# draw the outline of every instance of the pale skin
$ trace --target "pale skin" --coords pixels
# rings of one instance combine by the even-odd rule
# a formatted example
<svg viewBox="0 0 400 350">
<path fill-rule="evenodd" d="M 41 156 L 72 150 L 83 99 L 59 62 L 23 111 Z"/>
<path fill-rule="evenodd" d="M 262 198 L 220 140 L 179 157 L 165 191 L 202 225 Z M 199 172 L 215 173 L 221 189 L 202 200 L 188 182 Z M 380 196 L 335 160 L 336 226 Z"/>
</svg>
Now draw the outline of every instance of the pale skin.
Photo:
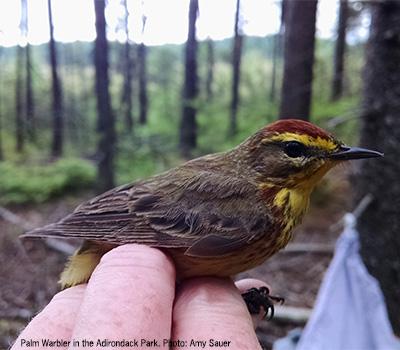
<svg viewBox="0 0 400 350">
<path fill-rule="evenodd" d="M 88 284 L 73 287 L 56 294 L 49 304 L 28 325 L 15 342 L 12 350 L 28 349 L 27 340 L 39 340 L 40 344 L 34 349 L 42 349 L 42 339 L 71 341 L 69 345 L 57 349 L 81 349 L 83 340 L 94 340 L 94 350 L 98 339 L 123 340 L 137 340 L 139 345 L 131 348 L 147 349 L 156 348 L 148 343 L 141 343 L 143 338 L 148 341 L 156 339 L 160 349 L 170 349 L 163 339 L 182 342 L 172 349 L 202 348 L 190 346 L 191 341 L 206 341 L 204 349 L 252 349 L 261 349 L 254 330 L 255 320 L 251 318 L 240 293 L 252 287 L 260 287 L 266 284 L 260 281 L 247 279 L 239 281 L 235 284 L 229 279 L 206 277 L 189 279 L 181 283 L 176 287 L 175 270 L 172 260 L 159 250 L 141 245 L 129 244 L 114 249 L 104 255 L 100 263 L 96 268 Z M 73 346 L 72 339 L 81 341 L 79 347 Z M 211 344 L 211 339 L 218 341 L 225 341 L 225 345 L 216 343 Z M 113 346 L 109 349 L 130 349 L 128 347 Z"/>
</svg>

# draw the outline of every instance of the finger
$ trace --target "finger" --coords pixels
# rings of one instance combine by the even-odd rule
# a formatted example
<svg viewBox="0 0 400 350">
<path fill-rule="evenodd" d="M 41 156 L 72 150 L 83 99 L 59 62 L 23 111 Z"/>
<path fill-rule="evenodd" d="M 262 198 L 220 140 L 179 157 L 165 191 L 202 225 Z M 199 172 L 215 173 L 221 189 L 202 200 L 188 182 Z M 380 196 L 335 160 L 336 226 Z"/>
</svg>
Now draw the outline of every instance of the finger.
<svg viewBox="0 0 400 350">
<path fill-rule="evenodd" d="M 247 278 L 235 282 L 236 287 L 238 288 L 241 293 L 244 293 L 250 289 L 253 288 L 267 287 L 270 291 L 271 290 L 269 285 L 262 281 L 257 279 Z"/>
<path fill-rule="evenodd" d="M 261 349 L 254 331 L 252 321 L 240 293 L 231 280 L 211 277 L 205 278 L 197 278 L 186 281 L 181 286 L 176 298 L 173 315 L 173 328 L 172 333 L 174 341 L 185 341 L 185 344 L 175 344 L 177 349 L 183 347 L 193 347 L 196 345 L 205 349 L 217 349 L 221 348 L 233 350 L 236 349 L 250 349 L 248 350 Z M 193 344 L 197 341 L 206 343 L 199 343 Z"/>
<path fill-rule="evenodd" d="M 252 288 L 255 288 L 266 287 L 270 290 L 271 290 L 269 285 L 268 285 L 264 282 L 260 280 L 248 278 L 247 279 L 243 279 L 235 282 L 236 287 L 238 288 L 241 294 L 245 293 L 247 291 Z M 257 328 L 261 320 L 264 318 L 265 314 L 265 310 L 261 308 L 260 312 L 257 314 L 251 315 L 253 323 L 254 328 Z"/>
<path fill-rule="evenodd" d="M 45 348 L 43 341 L 47 341 L 59 339 L 64 344 L 59 344 L 58 348 L 63 349 L 68 348 L 68 341 L 70 341 L 76 318 L 86 289 L 86 285 L 82 285 L 70 288 L 56 294 L 47 306 L 33 319 L 19 336 L 11 350 L 25 349 L 31 346 L 37 348 Z"/>
<path fill-rule="evenodd" d="M 160 251 L 143 245 L 130 244 L 115 248 L 103 256 L 99 265 L 95 270 L 88 284 L 73 334 L 73 338 L 79 341 L 90 339 L 96 343 L 99 339 L 120 340 L 154 339 L 161 340 L 170 337 L 172 307 L 175 293 L 175 271 L 172 261 Z M 138 346 L 146 346 L 139 341 Z M 131 346 L 137 346 L 133 342 Z"/>
</svg>

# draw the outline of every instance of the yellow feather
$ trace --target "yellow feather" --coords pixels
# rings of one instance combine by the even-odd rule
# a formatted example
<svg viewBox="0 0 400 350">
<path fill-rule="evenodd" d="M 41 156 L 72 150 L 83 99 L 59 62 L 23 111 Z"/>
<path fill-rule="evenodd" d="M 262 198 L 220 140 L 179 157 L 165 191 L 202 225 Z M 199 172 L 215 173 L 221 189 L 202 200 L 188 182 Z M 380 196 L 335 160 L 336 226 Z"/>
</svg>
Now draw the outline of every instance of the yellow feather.
<svg viewBox="0 0 400 350">
<path fill-rule="evenodd" d="M 317 147 L 321 149 L 330 150 L 334 150 L 338 147 L 337 143 L 332 140 L 319 137 L 316 138 L 306 134 L 299 134 L 288 132 L 275 135 L 270 138 L 266 139 L 266 141 L 275 141 L 279 142 L 292 141 L 297 141 L 309 147 Z"/>
<path fill-rule="evenodd" d="M 285 224 L 280 235 L 278 236 L 277 244 L 280 249 L 286 246 L 291 239 L 292 235 L 292 230 L 301 220 L 303 216 L 308 208 L 309 202 L 309 194 L 304 192 L 298 188 L 282 188 L 277 194 L 274 199 L 273 205 L 283 209 L 283 220 Z"/>
<path fill-rule="evenodd" d="M 309 206 L 311 192 L 320 180 L 333 165 L 331 162 L 325 162 L 315 173 L 299 182 L 296 186 L 282 188 L 276 195 L 272 204 L 283 210 L 284 221 L 286 224 L 278 240 L 278 245 L 281 247 L 285 247 L 291 238 L 292 234 L 291 232 L 294 227 L 300 223 Z"/>
<path fill-rule="evenodd" d="M 62 289 L 83 283 L 86 283 L 89 279 L 93 271 L 100 261 L 101 257 L 101 254 L 96 252 L 90 252 L 86 251 L 81 253 L 80 254 L 78 250 L 74 255 L 70 257 L 69 261 L 61 275 L 59 283 L 61 284 Z"/>
</svg>

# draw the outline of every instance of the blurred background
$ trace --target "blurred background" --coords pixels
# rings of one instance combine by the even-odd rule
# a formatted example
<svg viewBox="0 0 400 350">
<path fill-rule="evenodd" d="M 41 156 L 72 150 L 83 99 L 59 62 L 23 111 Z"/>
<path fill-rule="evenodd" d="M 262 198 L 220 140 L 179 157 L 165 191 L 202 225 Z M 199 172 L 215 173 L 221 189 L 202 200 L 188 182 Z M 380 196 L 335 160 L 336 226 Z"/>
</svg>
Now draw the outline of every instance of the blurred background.
<svg viewBox="0 0 400 350">
<path fill-rule="evenodd" d="M 374 1 L 320 0 L 107 0 L 5 0 L 0 2 L 0 348 L 7 348 L 26 324 L 58 291 L 57 279 L 68 255 L 79 242 L 20 242 L 17 236 L 27 229 L 60 219 L 81 202 L 114 186 L 150 176 L 194 157 L 231 148 L 261 127 L 280 118 L 294 117 L 311 121 L 332 132 L 348 144 L 365 146 L 386 153 L 384 161 L 368 162 L 359 161 L 333 171 L 313 195 L 311 210 L 290 246 L 262 266 L 242 275 L 260 278 L 270 283 L 275 294 L 286 297 L 285 308 L 273 321 L 260 326 L 259 340 L 266 349 L 292 329 L 304 325 L 312 308 L 323 275 L 332 257 L 335 241 L 341 230 L 340 220 L 345 212 L 350 211 L 368 194 L 372 203 L 360 214 L 359 223 L 362 256 L 369 270 L 380 282 L 395 332 L 399 335 L 400 245 L 400 184 L 398 178 L 400 170 L 400 2 L 387 0 Z"/>
</svg>

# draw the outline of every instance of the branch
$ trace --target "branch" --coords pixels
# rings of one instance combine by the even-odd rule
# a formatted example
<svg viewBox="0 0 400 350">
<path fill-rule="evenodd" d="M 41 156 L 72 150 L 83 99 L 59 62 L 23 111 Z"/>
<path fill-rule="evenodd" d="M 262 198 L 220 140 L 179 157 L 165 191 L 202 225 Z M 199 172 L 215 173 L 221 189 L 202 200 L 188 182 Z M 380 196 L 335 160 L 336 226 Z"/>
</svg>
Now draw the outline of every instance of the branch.
<svg viewBox="0 0 400 350">
<path fill-rule="evenodd" d="M 289 243 L 285 249 L 280 252 L 287 253 L 311 253 L 332 254 L 334 250 L 335 245 L 331 243 Z"/>
<path fill-rule="evenodd" d="M 25 231 L 33 230 L 34 225 L 28 221 L 21 217 L 15 214 L 9 210 L 3 207 L 0 207 L 0 217 L 6 221 L 21 228 Z M 65 255 L 71 255 L 76 249 L 74 246 L 66 242 L 58 240 L 54 238 L 46 238 L 44 241 L 46 245 L 50 248 L 59 252 Z"/>
<path fill-rule="evenodd" d="M 280 322 L 292 323 L 297 324 L 305 324 L 309 319 L 313 309 L 300 307 L 287 306 L 275 305 L 275 314 L 273 320 Z"/>
<path fill-rule="evenodd" d="M 4 219 L 4 220 L 22 228 L 25 230 L 30 230 L 34 228 L 34 226 L 29 222 L 5 208 L 4 207 L 0 207 L 0 217 Z"/>
<path fill-rule="evenodd" d="M 67 256 L 71 255 L 75 252 L 76 248 L 76 247 L 64 241 L 54 238 L 46 238 L 45 241 L 46 245 L 50 248 L 57 251 L 62 253 Z"/>
<path fill-rule="evenodd" d="M 358 219 L 361 215 L 371 203 L 373 200 L 373 196 L 369 193 L 362 198 L 355 208 L 352 213 L 354 215 L 355 219 Z M 340 220 L 330 226 L 329 230 L 332 232 L 337 230 L 343 228 L 343 227 L 345 223 L 345 219 L 346 213 Z"/>
</svg>

